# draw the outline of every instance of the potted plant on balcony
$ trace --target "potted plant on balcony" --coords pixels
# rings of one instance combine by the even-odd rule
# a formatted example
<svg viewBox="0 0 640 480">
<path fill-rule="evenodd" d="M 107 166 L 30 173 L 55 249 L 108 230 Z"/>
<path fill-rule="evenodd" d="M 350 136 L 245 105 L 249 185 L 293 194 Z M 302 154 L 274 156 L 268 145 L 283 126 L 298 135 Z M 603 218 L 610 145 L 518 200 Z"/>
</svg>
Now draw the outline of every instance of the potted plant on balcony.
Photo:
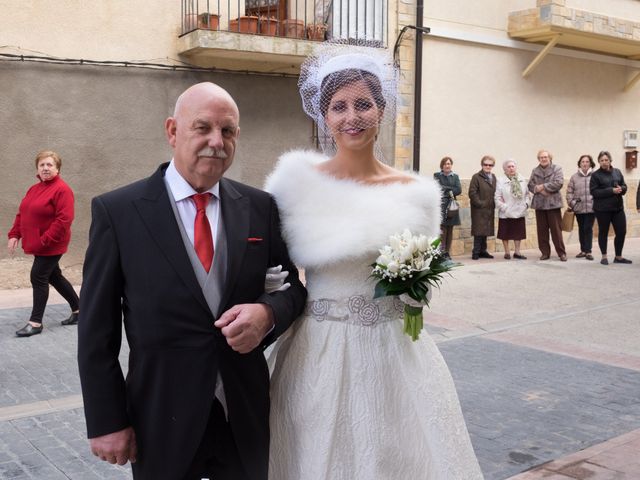
<svg viewBox="0 0 640 480">
<path fill-rule="evenodd" d="M 315 41 L 323 41 L 326 39 L 327 27 L 327 23 L 313 23 L 307 25 L 307 39 Z"/>
<path fill-rule="evenodd" d="M 259 29 L 260 34 L 269 35 L 273 36 L 278 35 L 278 26 L 279 22 L 277 18 L 273 16 L 268 17 L 266 16 L 260 16 Z"/>
<path fill-rule="evenodd" d="M 284 19 L 281 26 L 281 35 L 286 37 L 295 38 L 305 38 L 305 28 L 304 21 L 299 19 Z"/>
<path fill-rule="evenodd" d="M 236 18 L 229 21 L 229 32 L 250 33 L 254 34 L 258 33 L 258 22 L 259 18 L 256 16 L 241 16 L 238 18 Z"/>
<path fill-rule="evenodd" d="M 198 28 L 202 29 L 213 30 L 219 30 L 219 20 L 220 16 L 218 14 L 214 14 L 206 12 L 207 13 L 202 13 L 198 15 Z"/>
</svg>

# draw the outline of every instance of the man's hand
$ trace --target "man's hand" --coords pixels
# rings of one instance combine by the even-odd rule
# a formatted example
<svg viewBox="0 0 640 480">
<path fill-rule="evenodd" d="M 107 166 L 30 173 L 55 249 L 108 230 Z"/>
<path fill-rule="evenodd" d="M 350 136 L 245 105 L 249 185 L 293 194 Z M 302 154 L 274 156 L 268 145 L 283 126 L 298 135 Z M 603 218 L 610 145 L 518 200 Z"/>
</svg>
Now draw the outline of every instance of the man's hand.
<svg viewBox="0 0 640 480">
<path fill-rule="evenodd" d="M 124 465 L 129 461 L 135 464 L 137 455 L 137 447 L 134 430 L 131 426 L 125 429 L 102 436 L 90 439 L 90 444 L 91 452 L 102 460 L 113 464 Z"/>
<path fill-rule="evenodd" d="M 7 246 L 9 253 L 12 254 L 14 253 L 19 241 L 17 238 L 9 238 Z"/>
<path fill-rule="evenodd" d="M 539 184 L 534 187 L 534 191 L 537 193 L 540 193 L 544 191 L 545 189 L 544 184 Z"/>
<path fill-rule="evenodd" d="M 220 318 L 213 324 L 217 327 L 220 328 L 230 347 L 235 351 L 239 353 L 248 353 L 255 349 L 261 342 L 274 325 L 274 321 L 272 309 L 269 305 L 257 303 L 258 304 L 240 304 L 234 306 L 222 314 Z"/>
</svg>

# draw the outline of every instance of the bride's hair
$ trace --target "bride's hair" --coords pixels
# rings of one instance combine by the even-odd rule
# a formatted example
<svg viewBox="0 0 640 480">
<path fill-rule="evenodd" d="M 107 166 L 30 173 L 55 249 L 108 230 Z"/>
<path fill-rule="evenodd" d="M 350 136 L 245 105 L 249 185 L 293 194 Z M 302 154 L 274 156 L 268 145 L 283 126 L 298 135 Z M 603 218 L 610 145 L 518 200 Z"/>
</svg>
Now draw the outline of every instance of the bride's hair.
<svg viewBox="0 0 640 480">
<path fill-rule="evenodd" d="M 359 81 L 363 81 L 367 87 L 377 106 L 381 110 L 385 110 L 386 102 L 382 90 L 382 86 L 380 81 L 377 76 L 367 71 L 353 68 L 339 71 L 330 74 L 325 77 L 321 83 L 320 106 L 322 117 L 325 117 L 330 103 L 333 96 L 337 91 L 346 86 L 351 85 Z"/>
</svg>

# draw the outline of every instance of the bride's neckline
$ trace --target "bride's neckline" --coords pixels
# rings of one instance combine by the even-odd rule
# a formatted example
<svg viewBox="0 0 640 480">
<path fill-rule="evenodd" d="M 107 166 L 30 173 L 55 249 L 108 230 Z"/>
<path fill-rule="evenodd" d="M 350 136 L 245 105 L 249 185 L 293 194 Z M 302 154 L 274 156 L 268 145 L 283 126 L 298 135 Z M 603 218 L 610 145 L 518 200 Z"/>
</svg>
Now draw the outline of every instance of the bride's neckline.
<svg viewBox="0 0 640 480">
<path fill-rule="evenodd" d="M 389 187 L 398 185 L 403 186 L 411 185 L 417 183 L 417 179 L 415 177 L 403 172 L 396 177 L 402 176 L 406 178 L 406 181 L 397 180 L 395 181 L 377 181 L 379 182 L 368 181 L 347 176 L 343 177 L 339 177 L 328 172 L 322 170 L 318 168 L 319 163 L 309 162 L 309 169 L 320 177 L 335 182 L 351 184 L 363 187 Z"/>
</svg>

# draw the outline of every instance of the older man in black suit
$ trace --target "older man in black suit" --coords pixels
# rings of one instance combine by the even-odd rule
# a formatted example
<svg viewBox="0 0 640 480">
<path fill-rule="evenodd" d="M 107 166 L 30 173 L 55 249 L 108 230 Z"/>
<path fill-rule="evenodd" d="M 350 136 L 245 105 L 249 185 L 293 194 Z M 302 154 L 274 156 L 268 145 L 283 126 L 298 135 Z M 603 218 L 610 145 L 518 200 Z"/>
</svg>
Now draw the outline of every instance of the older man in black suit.
<svg viewBox="0 0 640 480">
<path fill-rule="evenodd" d="M 123 464 L 131 460 L 135 479 L 267 479 L 269 438 L 269 378 L 262 350 L 287 328 L 302 310 L 307 296 L 281 237 L 277 207 L 269 194 L 222 177 L 233 161 L 239 131 L 239 110 L 230 95 L 218 85 L 203 82 L 186 90 L 177 100 L 174 115 L 166 120 L 165 130 L 175 158 L 162 166 L 150 177 L 93 199 L 90 243 L 86 254 L 80 311 L 78 355 L 88 434 L 93 453 L 107 462 Z M 264 291 L 267 268 L 283 264 L 290 288 L 269 294 Z M 130 349 L 128 373 L 125 380 L 118 361 L 123 321 Z"/>
</svg>

